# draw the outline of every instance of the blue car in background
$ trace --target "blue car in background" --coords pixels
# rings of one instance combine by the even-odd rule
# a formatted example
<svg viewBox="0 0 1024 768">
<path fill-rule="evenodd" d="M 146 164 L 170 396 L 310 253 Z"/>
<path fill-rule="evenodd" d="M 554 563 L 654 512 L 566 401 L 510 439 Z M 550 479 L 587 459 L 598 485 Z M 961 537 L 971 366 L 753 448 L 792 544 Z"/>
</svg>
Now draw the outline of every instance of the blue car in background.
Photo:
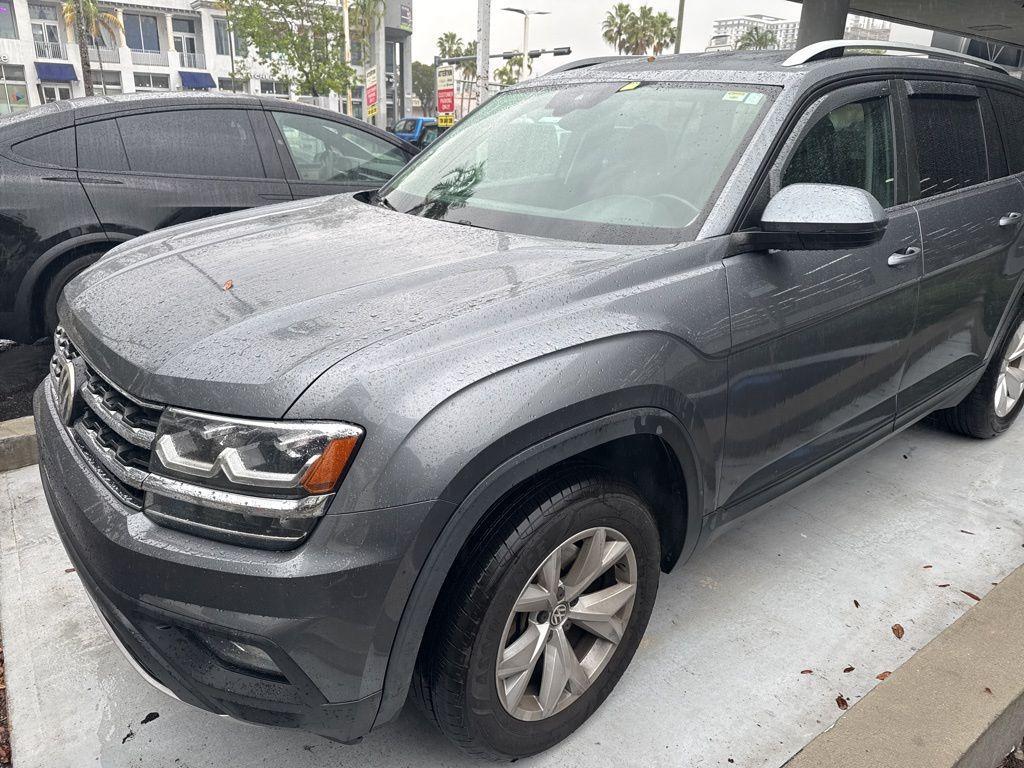
<svg viewBox="0 0 1024 768">
<path fill-rule="evenodd" d="M 409 117 L 398 120 L 392 130 L 397 137 L 405 140 L 421 148 L 426 147 L 435 140 L 441 133 L 436 118 L 428 117 Z"/>
</svg>

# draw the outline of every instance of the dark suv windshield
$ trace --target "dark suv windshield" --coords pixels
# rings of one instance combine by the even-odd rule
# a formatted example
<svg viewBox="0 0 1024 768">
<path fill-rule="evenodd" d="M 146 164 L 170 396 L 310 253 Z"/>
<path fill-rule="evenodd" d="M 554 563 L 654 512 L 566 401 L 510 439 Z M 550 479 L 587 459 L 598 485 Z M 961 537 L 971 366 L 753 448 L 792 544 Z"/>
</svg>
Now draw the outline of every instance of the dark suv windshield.
<svg viewBox="0 0 1024 768">
<path fill-rule="evenodd" d="M 728 170 L 767 105 L 770 89 L 734 86 L 621 82 L 533 88 L 497 95 L 385 187 L 380 194 L 391 207 L 407 213 L 493 229 L 567 239 L 609 243 L 670 243 L 690 238 Z"/>
</svg>

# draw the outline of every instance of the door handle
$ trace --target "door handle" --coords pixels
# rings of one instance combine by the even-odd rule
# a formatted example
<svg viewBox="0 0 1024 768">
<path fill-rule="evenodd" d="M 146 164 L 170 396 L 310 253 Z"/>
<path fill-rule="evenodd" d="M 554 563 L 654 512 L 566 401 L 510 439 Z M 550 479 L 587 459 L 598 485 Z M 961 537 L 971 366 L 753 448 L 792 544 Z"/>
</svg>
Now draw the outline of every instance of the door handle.
<svg viewBox="0 0 1024 768">
<path fill-rule="evenodd" d="M 900 267 L 916 261 L 921 252 L 921 248 L 915 246 L 911 246 L 890 255 L 887 262 L 890 267 Z"/>
<path fill-rule="evenodd" d="M 999 219 L 999 226 L 1001 227 L 1016 226 L 1021 220 L 1023 215 L 1019 212 L 1011 212 Z"/>
</svg>

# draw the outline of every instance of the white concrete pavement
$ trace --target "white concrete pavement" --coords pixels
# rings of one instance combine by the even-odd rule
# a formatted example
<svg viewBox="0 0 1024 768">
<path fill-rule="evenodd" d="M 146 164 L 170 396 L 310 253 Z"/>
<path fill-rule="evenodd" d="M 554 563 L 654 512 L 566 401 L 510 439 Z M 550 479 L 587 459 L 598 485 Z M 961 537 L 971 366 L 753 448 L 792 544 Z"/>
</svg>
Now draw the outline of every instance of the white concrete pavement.
<svg viewBox="0 0 1024 768">
<path fill-rule="evenodd" d="M 1024 428 L 1023 424 L 996 441 L 976 442 L 919 426 L 749 517 L 684 567 L 663 578 L 649 633 L 620 685 L 593 719 L 557 749 L 518 764 L 529 766 L 779 766 L 843 714 L 835 702 L 840 693 L 854 703 L 878 683 L 874 676 L 897 667 L 975 603 L 962 590 L 981 596 L 1024 561 Z M 42 496 L 35 466 L 0 475 L 0 616 L 4 638 L 15 764 L 19 768 L 79 768 L 83 766 L 167 768 L 462 766 L 479 764 L 465 759 L 408 707 L 398 721 L 349 748 L 312 735 L 253 727 L 218 718 L 163 697 L 140 680 L 105 635 L 59 543 Z M 902 641 L 890 629 L 897 622 L 906 629 Z"/>
</svg>

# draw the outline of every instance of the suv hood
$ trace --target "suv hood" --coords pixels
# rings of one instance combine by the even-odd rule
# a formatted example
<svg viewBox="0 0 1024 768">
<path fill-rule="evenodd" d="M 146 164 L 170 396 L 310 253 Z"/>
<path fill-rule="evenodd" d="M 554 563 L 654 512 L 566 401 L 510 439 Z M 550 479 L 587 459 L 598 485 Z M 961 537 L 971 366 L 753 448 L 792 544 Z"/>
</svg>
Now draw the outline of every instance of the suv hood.
<svg viewBox="0 0 1024 768">
<path fill-rule="evenodd" d="M 431 326 L 429 337 L 444 339 L 444 325 L 495 302 L 605 266 L 617 253 L 604 247 L 523 237 L 404 215 L 342 196 L 240 212 L 147 235 L 121 246 L 73 281 L 64 292 L 61 316 L 64 326 L 87 359 L 112 382 L 142 399 L 240 416 L 281 417 L 316 377 L 341 359 L 392 336 Z"/>
</svg>

